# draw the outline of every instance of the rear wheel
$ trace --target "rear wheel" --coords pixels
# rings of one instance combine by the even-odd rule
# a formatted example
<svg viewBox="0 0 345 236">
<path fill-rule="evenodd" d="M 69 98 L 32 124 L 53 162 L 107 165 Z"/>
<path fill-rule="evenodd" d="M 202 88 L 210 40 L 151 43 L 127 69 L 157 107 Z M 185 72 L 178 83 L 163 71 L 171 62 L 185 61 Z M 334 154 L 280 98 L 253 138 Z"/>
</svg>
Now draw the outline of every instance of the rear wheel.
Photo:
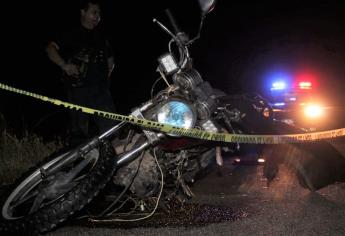
<svg viewBox="0 0 345 236">
<path fill-rule="evenodd" d="M 74 150 L 60 152 L 52 155 L 34 168 L 30 170 L 12 186 L 2 198 L 1 203 L 0 232 L 4 232 L 8 234 L 34 234 L 49 231 L 75 213 L 80 210 L 96 196 L 100 190 L 104 188 L 106 184 L 114 173 L 116 161 L 115 152 L 111 144 L 107 142 L 92 150 L 84 156 L 80 156 L 72 163 L 64 165 L 59 172 L 49 176 L 45 176 L 44 170 L 51 168 L 64 161 L 67 156 Z"/>
</svg>

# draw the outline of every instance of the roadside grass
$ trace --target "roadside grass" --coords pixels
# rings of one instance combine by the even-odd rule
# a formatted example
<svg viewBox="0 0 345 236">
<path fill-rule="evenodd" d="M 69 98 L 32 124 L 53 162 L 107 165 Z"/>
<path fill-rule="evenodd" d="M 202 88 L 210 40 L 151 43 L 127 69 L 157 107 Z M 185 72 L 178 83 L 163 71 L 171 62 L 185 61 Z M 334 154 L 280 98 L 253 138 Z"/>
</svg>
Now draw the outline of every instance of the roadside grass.
<svg viewBox="0 0 345 236">
<path fill-rule="evenodd" d="M 26 171 L 30 168 L 34 166 L 48 156 L 62 147 L 62 141 L 57 139 L 53 141 L 48 142 L 44 142 L 43 138 L 35 134 L 31 133 L 25 133 L 23 137 L 19 138 L 5 130 L 0 133 L 0 185 L 6 185 L 12 183 Z"/>
</svg>

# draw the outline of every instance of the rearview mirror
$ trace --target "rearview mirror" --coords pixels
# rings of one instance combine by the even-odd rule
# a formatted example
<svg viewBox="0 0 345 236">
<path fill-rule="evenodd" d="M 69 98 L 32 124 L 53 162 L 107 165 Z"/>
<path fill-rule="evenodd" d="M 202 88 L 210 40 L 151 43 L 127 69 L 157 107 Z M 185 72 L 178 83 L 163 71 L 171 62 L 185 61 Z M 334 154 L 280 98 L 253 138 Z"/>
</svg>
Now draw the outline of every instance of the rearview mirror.
<svg viewBox="0 0 345 236">
<path fill-rule="evenodd" d="M 198 0 L 200 6 L 202 11 L 202 14 L 205 15 L 213 10 L 214 6 L 215 6 L 216 0 Z"/>
</svg>

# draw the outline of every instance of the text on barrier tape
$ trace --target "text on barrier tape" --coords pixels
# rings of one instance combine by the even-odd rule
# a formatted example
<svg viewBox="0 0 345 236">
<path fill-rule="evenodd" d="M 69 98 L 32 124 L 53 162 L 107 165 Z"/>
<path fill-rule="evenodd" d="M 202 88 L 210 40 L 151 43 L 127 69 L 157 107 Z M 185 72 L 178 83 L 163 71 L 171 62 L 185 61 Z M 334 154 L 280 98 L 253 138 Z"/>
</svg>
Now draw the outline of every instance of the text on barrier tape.
<svg viewBox="0 0 345 236">
<path fill-rule="evenodd" d="M 243 143 L 260 144 L 275 144 L 292 143 L 309 141 L 313 141 L 332 138 L 343 136 L 345 136 L 345 128 L 343 128 L 325 131 L 300 134 L 272 135 L 254 135 L 238 134 L 218 133 L 208 132 L 196 129 L 186 129 L 145 119 L 139 119 L 131 116 L 127 116 L 98 110 L 73 104 L 41 95 L 19 89 L 0 83 L 0 87 L 1 89 L 28 96 L 60 106 L 70 109 L 115 120 L 119 121 L 123 121 L 146 128 L 157 130 L 162 132 L 195 138 L 223 142 Z"/>
</svg>

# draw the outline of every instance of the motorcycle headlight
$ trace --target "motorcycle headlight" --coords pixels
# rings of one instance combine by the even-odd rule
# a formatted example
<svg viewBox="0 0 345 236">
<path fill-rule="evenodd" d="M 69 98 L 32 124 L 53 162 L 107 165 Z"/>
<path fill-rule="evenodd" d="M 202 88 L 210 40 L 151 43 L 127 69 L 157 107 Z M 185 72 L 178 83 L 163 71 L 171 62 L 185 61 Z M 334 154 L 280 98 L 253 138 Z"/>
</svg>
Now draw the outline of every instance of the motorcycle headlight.
<svg viewBox="0 0 345 236">
<path fill-rule="evenodd" d="M 167 124 L 175 126 L 182 128 L 191 128 L 194 126 L 196 118 L 195 114 L 191 107 L 187 104 L 183 102 L 179 101 L 169 101 L 160 108 L 159 109 L 157 115 L 157 121 L 161 123 Z"/>
</svg>

